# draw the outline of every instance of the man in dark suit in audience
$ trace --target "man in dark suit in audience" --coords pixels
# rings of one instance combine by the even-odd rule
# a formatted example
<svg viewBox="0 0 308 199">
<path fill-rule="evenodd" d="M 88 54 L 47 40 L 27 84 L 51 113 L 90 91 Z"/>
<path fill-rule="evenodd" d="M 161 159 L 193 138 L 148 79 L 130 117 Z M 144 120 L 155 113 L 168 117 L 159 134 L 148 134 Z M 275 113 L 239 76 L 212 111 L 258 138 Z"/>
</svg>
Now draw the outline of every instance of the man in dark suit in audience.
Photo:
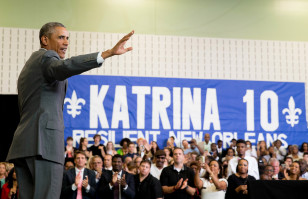
<svg viewBox="0 0 308 199">
<path fill-rule="evenodd" d="M 87 160 L 86 156 L 84 152 L 77 152 L 75 155 L 75 159 L 74 159 L 76 167 L 68 170 L 64 173 L 62 185 L 62 189 L 61 198 L 70 199 L 79 199 L 80 195 L 83 199 L 91 199 L 95 198 L 96 184 L 96 180 L 95 182 L 96 177 L 94 171 L 93 171 L 86 168 L 85 169 Z"/>
<path fill-rule="evenodd" d="M 107 170 L 103 172 L 99 183 L 99 193 L 98 193 L 101 198 L 112 199 L 133 199 L 135 196 L 135 186 L 134 179 L 133 175 L 130 174 L 123 170 L 122 169 L 123 161 L 122 156 L 121 156 L 117 154 L 112 157 L 112 166 L 113 170 L 111 171 Z"/>
</svg>

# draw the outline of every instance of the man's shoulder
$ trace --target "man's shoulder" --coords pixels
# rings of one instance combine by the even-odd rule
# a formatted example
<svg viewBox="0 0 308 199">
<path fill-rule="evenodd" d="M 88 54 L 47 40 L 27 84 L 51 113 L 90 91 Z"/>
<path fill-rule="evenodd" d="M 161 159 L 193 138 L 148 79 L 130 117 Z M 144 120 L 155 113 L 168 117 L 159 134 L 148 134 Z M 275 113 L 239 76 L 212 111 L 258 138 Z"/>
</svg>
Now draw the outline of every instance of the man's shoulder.
<svg viewBox="0 0 308 199">
<path fill-rule="evenodd" d="M 253 163 L 257 163 L 257 162 L 256 158 L 249 156 L 248 156 L 243 159 L 246 159 L 248 162 Z"/>
</svg>

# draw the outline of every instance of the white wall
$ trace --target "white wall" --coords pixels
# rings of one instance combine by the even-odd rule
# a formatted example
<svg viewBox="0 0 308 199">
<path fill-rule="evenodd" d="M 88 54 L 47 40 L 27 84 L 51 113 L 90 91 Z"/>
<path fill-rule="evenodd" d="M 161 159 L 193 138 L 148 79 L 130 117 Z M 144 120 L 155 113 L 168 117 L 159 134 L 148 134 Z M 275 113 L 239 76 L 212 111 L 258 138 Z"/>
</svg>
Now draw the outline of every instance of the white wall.
<svg viewBox="0 0 308 199">
<path fill-rule="evenodd" d="M 296 42 L 251 40 L 191 37 L 146 35 L 141 35 L 135 34 L 127 46 L 133 45 L 134 50 L 126 55 L 113 57 L 107 60 L 101 68 L 95 69 L 86 73 L 92 75 L 105 75 L 167 77 L 194 78 L 213 79 L 255 80 L 270 81 L 308 82 L 308 42 Z M 0 94 L 17 94 L 16 85 L 18 76 L 24 64 L 34 50 L 39 49 L 38 29 L 6 28 L 0 26 Z M 70 46 L 67 53 L 67 57 L 103 50 L 110 48 L 124 35 L 118 34 L 91 32 L 82 32 L 70 31 Z"/>
</svg>

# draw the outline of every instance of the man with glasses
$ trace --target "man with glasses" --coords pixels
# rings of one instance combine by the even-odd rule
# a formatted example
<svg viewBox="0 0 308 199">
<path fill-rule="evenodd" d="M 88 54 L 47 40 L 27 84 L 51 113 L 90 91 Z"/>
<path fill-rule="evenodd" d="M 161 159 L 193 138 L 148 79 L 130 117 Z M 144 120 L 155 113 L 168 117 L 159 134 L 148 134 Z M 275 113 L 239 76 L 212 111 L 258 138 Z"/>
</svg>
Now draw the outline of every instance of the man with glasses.
<svg viewBox="0 0 308 199">
<path fill-rule="evenodd" d="M 156 150 L 155 156 L 155 160 L 154 158 L 155 164 L 152 165 L 151 168 L 150 172 L 153 176 L 159 180 L 160 178 L 161 173 L 163 169 L 166 166 L 164 165 L 166 158 L 166 152 L 165 154 L 164 150 L 158 150 L 157 152 Z"/>
</svg>

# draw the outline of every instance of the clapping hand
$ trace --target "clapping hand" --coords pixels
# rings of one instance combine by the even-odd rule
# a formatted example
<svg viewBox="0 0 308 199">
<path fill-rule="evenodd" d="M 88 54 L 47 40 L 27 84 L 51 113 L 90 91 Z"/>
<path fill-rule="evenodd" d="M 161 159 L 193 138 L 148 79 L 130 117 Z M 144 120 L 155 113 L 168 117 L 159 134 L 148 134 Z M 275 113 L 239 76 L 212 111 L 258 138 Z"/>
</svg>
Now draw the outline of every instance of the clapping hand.
<svg viewBox="0 0 308 199">
<path fill-rule="evenodd" d="M 125 175 L 124 173 L 121 179 L 120 178 L 120 183 L 123 188 L 126 187 L 127 184 L 125 179 Z"/>
<path fill-rule="evenodd" d="M 82 186 L 85 188 L 87 188 L 88 184 L 88 176 L 85 177 L 87 178 L 82 181 Z"/>
</svg>

